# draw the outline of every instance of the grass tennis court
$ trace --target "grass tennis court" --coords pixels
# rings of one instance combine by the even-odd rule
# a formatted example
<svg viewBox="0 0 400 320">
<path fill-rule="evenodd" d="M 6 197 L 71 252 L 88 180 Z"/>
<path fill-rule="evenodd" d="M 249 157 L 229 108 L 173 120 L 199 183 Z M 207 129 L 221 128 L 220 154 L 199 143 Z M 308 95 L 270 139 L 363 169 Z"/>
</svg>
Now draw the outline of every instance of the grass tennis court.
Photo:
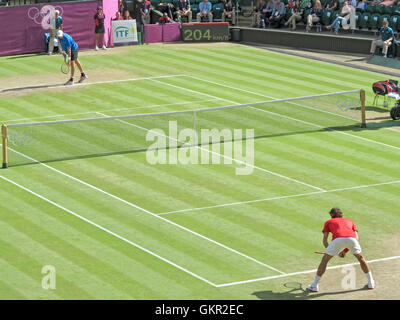
<svg viewBox="0 0 400 320">
<path fill-rule="evenodd" d="M 365 130 L 355 126 L 357 121 L 293 104 L 264 104 L 253 111 L 230 109 L 198 117 L 198 123 L 212 127 L 253 128 L 260 134 L 254 140 L 254 164 L 252 175 L 235 175 L 236 162 L 229 165 L 164 164 L 152 165 L 147 162 L 144 142 L 147 130 L 163 127 L 158 117 L 141 120 L 130 119 L 101 125 L 85 123 L 60 129 L 61 133 L 57 138 L 41 126 L 31 127 L 9 142 L 10 167 L 0 171 L 0 299 L 333 299 L 361 299 L 400 299 L 394 284 L 399 282 L 400 154 L 399 123 L 389 120 L 370 122 Z M 366 91 L 368 116 L 387 115 L 372 107 L 372 83 L 388 76 L 231 44 L 215 45 L 155 45 L 118 48 L 104 53 L 82 52 L 80 59 L 89 77 L 86 83 L 72 87 L 57 86 L 67 80 L 59 71 L 62 58 L 33 55 L 0 58 L 0 122 L 10 124 L 201 109 L 336 92 L 362 89 Z M 284 284 L 290 282 L 301 282 L 304 289 L 312 277 L 321 257 L 312 253 L 322 249 L 322 225 L 329 218 L 328 210 L 337 205 L 358 225 L 361 245 L 367 260 L 377 260 L 371 264 L 377 286 L 373 291 L 342 292 L 340 268 L 329 270 L 320 283 L 321 294 L 307 296 L 290 290 Z M 42 289 L 42 268 L 48 264 L 56 268 L 56 290 Z M 168 118 L 189 127 L 193 120 L 182 114 Z M 334 257 L 331 266 L 355 263 L 355 259 L 349 256 L 342 260 Z M 365 284 L 365 278 L 357 268 L 357 288 Z M 36 146 L 29 139 L 40 141 Z"/>
</svg>

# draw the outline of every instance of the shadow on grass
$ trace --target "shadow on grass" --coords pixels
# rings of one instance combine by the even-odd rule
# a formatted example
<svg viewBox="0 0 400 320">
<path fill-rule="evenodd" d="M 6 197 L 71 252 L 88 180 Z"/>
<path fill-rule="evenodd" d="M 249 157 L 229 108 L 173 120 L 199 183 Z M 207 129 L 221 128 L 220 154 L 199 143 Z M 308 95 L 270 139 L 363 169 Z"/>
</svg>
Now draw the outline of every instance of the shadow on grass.
<svg viewBox="0 0 400 320">
<path fill-rule="evenodd" d="M 47 54 L 44 52 L 40 52 L 42 53 L 31 54 L 27 54 L 15 55 L 7 57 L 6 59 L 12 59 L 10 60 L 25 58 L 33 57 L 38 56 L 43 56 Z"/>
<path fill-rule="evenodd" d="M 62 84 L 54 84 L 50 85 L 45 85 L 29 86 L 21 87 L 6 89 L 2 90 L 1 93 L 13 92 L 17 92 L 27 90 L 43 89 L 48 88 L 60 87 L 64 87 L 66 85 Z"/>
<path fill-rule="evenodd" d="M 344 295 L 355 292 L 360 291 L 364 291 L 368 290 L 367 286 L 362 288 L 343 291 L 335 291 L 315 293 L 309 291 L 303 288 L 301 283 L 296 283 L 296 286 L 291 287 L 286 285 L 289 283 L 285 283 L 284 286 L 291 289 L 289 291 L 285 292 L 261 291 L 254 292 L 251 294 L 255 296 L 261 300 L 307 300 L 314 299 L 325 296 Z"/>
</svg>

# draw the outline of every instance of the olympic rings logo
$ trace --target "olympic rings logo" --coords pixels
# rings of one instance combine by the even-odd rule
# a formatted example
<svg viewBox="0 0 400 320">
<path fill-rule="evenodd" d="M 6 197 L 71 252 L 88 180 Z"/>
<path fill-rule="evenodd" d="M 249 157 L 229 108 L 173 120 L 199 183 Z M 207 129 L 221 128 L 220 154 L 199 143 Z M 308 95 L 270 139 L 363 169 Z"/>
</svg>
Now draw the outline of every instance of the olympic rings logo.
<svg viewBox="0 0 400 320">
<path fill-rule="evenodd" d="M 339 109 L 343 111 L 347 111 L 356 110 L 360 107 L 360 101 L 356 99 L 347 98 L 343 99 L 344 98 L 338 98 L 336 104 Z"/>
<path fill-rule="evenodd" d="M 59 6 L 45 5 L 39 11 L 39 7 L 32 7 L 28 10 L 27 14 L 29 19 L 33 20 L 36 24 L 43 26 L 41 27 L 46 30 L 51 28 L 51 21 L 54 17 L 56 9 L 57 10 L 59 10 L 61 17 L 63 14 L 63 8 Z"/>
<path fill-rule="evenodd" d="M 32 131 L 30 131 L 26 133 L 18 133 L 10 134 L 8 138 L 8 143 L 13 146 L 17 147 L 18 146 L 26 146 L 32 144 L 34 140 Z"/>
</svg>

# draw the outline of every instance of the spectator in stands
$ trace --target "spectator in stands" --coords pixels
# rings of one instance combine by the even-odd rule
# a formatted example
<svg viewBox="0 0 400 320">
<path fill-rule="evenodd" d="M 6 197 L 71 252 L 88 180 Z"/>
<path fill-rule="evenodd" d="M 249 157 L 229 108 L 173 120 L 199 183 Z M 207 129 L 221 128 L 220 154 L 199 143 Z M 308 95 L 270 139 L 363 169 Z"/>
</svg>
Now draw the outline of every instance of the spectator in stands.
<svg viewBox="0 0 400 320">
<path fill-rule="evenodd" d="M 261 14 L 264 9 L 265 9 L 266 5 L 266 4 L 265 0 L 258 0 L 257 3 L 256 7 L 254 9 L 254 13 L 252 16 L 252 27 L 257 27 L 258 29 L 261 25 Z"/>
<path fill-rule="evenodd" d="M 50 55 L 53 53 L 54 47 L 54 39 L 57 35 L 58 30 L 63 30 L 63 20 L 60 14 L 59 10 L 55 10 L 55 12 L 54 16 L 50 21 L 50 35 L 49 44 L 48 55 Z"/>
<path fill-rule="evenodd" d="M 222 15 L 222 21 L 226 23 L 227 17 L 230 21 L 233 26 L 235 23 L 235 16 L 236 18 L 235 12 L 235 8 L 233 7 L 232 0 L 228 0 L 224 1 L 224 7 Z"/>
<path fill-rule="evenodd" d="M 321 2 L 318 0 L 316 0 L 313 8 L 311 12 L 307 17 L 306 31 L 309 32 L 311 29 L 314 23 L 319 23 L 321 22 L 324 11 L 322 7 Z"/>
<path fill-rule="evenodd" d="M 119 0 L 118 5 L 118 10 L 120 14 L 120 16 L 123 16 L 124 14 L 124 10 L 125 12 L 126 5 L 125 1 L 121 0 Z"/>
<path fill-rule="evenodd" d="M 123 16 L 122 18 L 120 13 L 121 12 L 117 11 L 114 19 L 112 20 L 116 21 L 120 20 L 124 20 Z"/>
<path fill-rule="evenodd" d="M 171 21 L 171 19 L 165 11 L 162 16 L 161 16 L 159 20 L 160 24 L 164 24 L 172 22 Z"/>
<path fill-rule="evenodd" d="M 339 10 L 340 6 L 340 4 L 339 0 L 327 0 L 326 3 L 325 10 L 330 11 L 332 11 Z"/>
<path fill-rule="evenodd" d="M 208 22 L 212 22 L 213 20 L 212 8 L 212 4 L 207 0 L 203 0 L 199 5 L 199 12 L 197 15 L 197 22 L 201 22 L 201 18 L 203 17 L 207 17 L 208 18 Z"/>
<path fill-rule="evenodd" d="M 301 0 L 302 5 L 303 9 L 312 9 L 313 5 L 313 1 L 311 0 Z"/>
<path fill-rule="evenodd" d="M 95 42 L 96 40 L 95 50 L 98 51 L 99 49 L 98 45 L 100 39 L 101 46 L 103 50 L 107 50 L 105 43 L 104 34 L 105 36 L 105 28 L 104 26 L 105 16 L 103 12 L 103 8 L 100 6 L 97 7 L 97 12 L 94 17 L 95 27 Z"/>
<path fill-rule="evenodd" d="M 370 51 L 373 56 L 375 53 L 376 47 L 382 47 L 382 53 L 385 58 L 387 57 L 387 53 L 388 49 L 392 44 L 394 40 L 394 34 L 393 30 L 389 26 L 389 24 L 387 20 L 382 21 L 382 26 L 379 30 L 379 34 L 378 38 L 372 41 L 371 45 L 371 49 Z"/>
<path fill-rule="evenodd" d="M 129 10 L 126 10 L 124 13 L 123 19 L 121 20 L 133 20 L 133 19 L 130 14 Z"/>
<path fill-rule="evenodd" d="M 368 5 L 367 0 L 358 0 L 356 7 L 356 9 L 362 11 L 362 12 L 366 11 Z"/>
<path fill-rule="evenodd" d="M 262 15 L 260 16 L 261 26 L 263 28 L 265 28 L 266 21 L 269 21 L 270 18 L 272 13 L 276 6 L 275 1 L 276 0 L 268 0 L 268 1 L 262 9 L 260 13 Z"/>
<path fill-rule="evenodd" d="M 177 19 L 180 23 L 182 19 L 182 16 L 186 16 L 190 24 L 192 21 L 192 13 L 190 3 L 186 0 L 180 0 L 178 6 L 177 15 Z"/>
<path fill-rule="evenodd" d="M 288 0 L 286 5 L 284 6 L 288 9 L 294 8 L 297 2 L 301 2 L 298 0 Z"/>
<path fill-rule="evenodd" d="M 332 23 L 331 25 L 325 27 L 329 30 L 331 30 L 333 27 L 334 29 L 334 33 L 337 35 L 341 24 L 344 20 L 348 19 L 350 14 L 352 13 L 352 8 L 348 5 L 348 1 L 344 1 L 343 4 L 342 8 L 339 14 L 336 18 Z"/>
<path fill-rule="evenodd" d="M 274 9 L 273 10 L 269 18 L 270 23 L 276 27 L 276 28 L 280 28 L 281 26 L 281 22 L 284 18 L 286 13 L 286 9 L 284 3 L 280 0 L 276 0 Z"/>
<path fill-rule="evenodd" d="M 345 18 L 342 22 L 342 25 L 343 29 L 347 29 L 346 30 L 350 28 L 353 31 L 353 33 L 356 28 L 356 12 L 357 0 L 347 0 L 347 4 L 349 7 L 349 11 L 350 11 L 346 16 L 345 14 Z"/>
<path fill-rule="evenodd" d="M 150 23 L 150 16 L 152 8 L 151 3 L 149 0 L 143 0 L 141 4 L 140 5 L 140 13 L 143 25 L 151 24 Z"/>
<path fill-rule="evenodd" d="M 295 30 L 296 28 L 296 23 L 300 21 L 301 21 L 304 9 L 303 11 L 303 9 L 302 4 L 300 0 L 297 0 L 295 6 L 292 10 L 292 14 L 289 18 L 285 25 L 286 26 L 290 25 L 291 26 L 291 30 Z"/>
</svg>

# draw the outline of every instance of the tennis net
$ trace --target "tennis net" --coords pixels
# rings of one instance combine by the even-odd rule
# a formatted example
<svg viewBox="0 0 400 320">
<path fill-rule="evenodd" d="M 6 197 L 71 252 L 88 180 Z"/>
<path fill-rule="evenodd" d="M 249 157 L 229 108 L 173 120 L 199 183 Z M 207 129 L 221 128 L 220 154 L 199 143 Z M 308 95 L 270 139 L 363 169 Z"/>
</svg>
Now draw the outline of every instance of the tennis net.
<svg viewBox="0 0 400 320">
<path fill-rule="evenodd" d="M 199 137 L 201 130 L 244 129 L 254 129 L 254 138 L 264 138 L 305 133 L 317 131 L 344 130 L 351 128 L 366 126 L 365 113 L 365 92 L 361 90 L 348 91 L 326 94 L 219 107 L 171 112 L 114 116 L 105 115 L 95 118 L 9 124 L 2 124 L 2 133 L 3 167 L 67 160 L 142 152 L 152 148 L 153 142 L 148 139 L 149 132 L 166 137 L 168 142 L 165 148 L 178 148 L 190 146 L 187 139 L 179 139 L 179 133 L 184 129 L 192 129 Z M 195 143 L 208 145 L 213 143 L 226 142 L 233 138 L 217 134 L 209 141 L 200 141 Z"/>
</svg>

